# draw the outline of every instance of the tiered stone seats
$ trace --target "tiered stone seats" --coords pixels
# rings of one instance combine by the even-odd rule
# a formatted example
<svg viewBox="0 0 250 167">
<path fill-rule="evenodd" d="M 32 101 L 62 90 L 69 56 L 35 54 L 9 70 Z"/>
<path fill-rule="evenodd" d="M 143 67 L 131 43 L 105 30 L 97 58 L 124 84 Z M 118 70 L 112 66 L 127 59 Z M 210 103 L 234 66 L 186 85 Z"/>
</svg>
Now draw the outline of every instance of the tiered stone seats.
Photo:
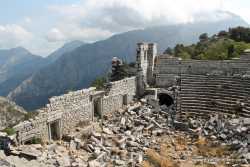
<svg viewBox="0 0 250 167">
<path fill-rule="evenodd" d="M 183 113 L 194 113 L 197 115 L 201 115 L 215 113 L 234 114 L 242 116 L 250 117 L 250 78 L 233 77 L 217 76 L 193 75 L 181 75 L 181 90 L 179 98 L 179 110 Z"/>
</svg>

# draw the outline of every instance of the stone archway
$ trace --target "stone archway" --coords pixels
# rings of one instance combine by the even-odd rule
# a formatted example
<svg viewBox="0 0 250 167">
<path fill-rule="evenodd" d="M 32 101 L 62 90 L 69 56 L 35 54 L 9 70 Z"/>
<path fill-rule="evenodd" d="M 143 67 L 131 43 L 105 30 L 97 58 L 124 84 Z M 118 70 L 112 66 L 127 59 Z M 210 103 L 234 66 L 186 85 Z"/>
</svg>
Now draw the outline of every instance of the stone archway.
<svg viewBox="0 0 250 167">
<path fill-rule="evenodd" d="M 159 93 L 158 96 L 159 101 L 159 105 L 165 105 L 169 107 L 170 106 L 174 104 L 174 100 L 171 96 L 166 93 Z"/>
</svg>

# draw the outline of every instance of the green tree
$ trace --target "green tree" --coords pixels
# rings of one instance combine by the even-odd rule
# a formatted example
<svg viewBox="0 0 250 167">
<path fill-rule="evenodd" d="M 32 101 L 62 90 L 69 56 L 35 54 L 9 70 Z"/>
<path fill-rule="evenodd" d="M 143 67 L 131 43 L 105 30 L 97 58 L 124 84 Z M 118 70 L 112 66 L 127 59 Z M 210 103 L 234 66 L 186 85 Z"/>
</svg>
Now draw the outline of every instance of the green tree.
<svg viewBox="0 0 250 167">
<path fill-rule="evenodd" d="M 233 28 L 229 29 L 230 38 L 238 42 L 243 41 L 249 43 L 250 41 L 250 28 L 240 27 L 235 27 L 237 28 Z"/>
<path fill-rule="evenodd" d="M 183 52 L 179 54 L 180 57 L 185 60 L 190 59 L 191 59 L 191 55 L 190 54 L 186 52 Z"/>
<path fill-rule="evenodd" d="M 181 44 L 177 44 L 174 48 L 174 52 L 176 57 L 180 57 L 184 59 L 206 60 L 223 60 L 235 58 L 239 57 L 246 49 L 250 49 L 250 28 L 238 27 L 229 30 L 229 32 L 225 31 L 220 31 L 217 35 L 213 35 L 213 36 L 209 38 L 206 33 L 201 34 L 199 38 L 201 40 L 195 44 L 193 44 L 189 46 L 185 46 Z"/>
<path fill-rule="evenodd" d="M 225 37 L 225 38 L 229 36 L 229 33 L 227 31 L 223 30 L 218 33 L 218 37 L 221 38 Z"/>
<path fill-rule="evenodd" d="M 164 52 L 164 54 L 166 54 L 173 55 L 173 51 L 169 46 Z"/>
<path fill-rule="evenodd" d="M 228 53 L 227 51 L 228 55 L 228 59 L 230 59 L 234 57 L 234 53 L 235 51 L 234 46 L 232 43 L 228 48 Z"/>
<path fill-rule="evenodd" d="M 97 90 L 100 90 L 104 88 L 104 84 L 106 83 L 106 79 L 103 77 L 98 77 L 100 78 L 96 78 L 91 84 L 92 87 L 96 87 Z"/>
<path fill-rule="evenodd" d="M 183 44 L 177 44 L 174 49 L 174 53 L 176 57 L 180 57 L 180 53 L 182 53 L 185 48 Z"/>
<path fill-rule="evenodd" d="M 208 34 L 206 33 L 204 33 L 200 35 L 199 38 L 200 42 L 203 42 L 208 40 L 209 38 L 208 39 Z"/>
</svg>

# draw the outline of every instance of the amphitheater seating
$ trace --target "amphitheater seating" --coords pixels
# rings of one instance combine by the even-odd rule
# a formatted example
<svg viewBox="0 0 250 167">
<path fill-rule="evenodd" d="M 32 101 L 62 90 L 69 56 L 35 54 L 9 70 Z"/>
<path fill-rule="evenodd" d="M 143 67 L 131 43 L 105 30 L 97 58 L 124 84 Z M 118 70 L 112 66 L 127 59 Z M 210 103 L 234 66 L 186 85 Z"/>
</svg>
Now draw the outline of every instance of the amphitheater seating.
<svg viewBox="0 0 250 167">
<path fill-rule="evenodd" d="M 241 116 L 250 117 L 250 78 L 235 77 L 217 76 L 195 75 L 181 75 L 181 90 L 179 95 L 178 104 L 178 110 L 182 113 L 195 113 L 196 115 L 200 115 L 216 113 L 231 114 L 235 114 Z"/>
</svg>

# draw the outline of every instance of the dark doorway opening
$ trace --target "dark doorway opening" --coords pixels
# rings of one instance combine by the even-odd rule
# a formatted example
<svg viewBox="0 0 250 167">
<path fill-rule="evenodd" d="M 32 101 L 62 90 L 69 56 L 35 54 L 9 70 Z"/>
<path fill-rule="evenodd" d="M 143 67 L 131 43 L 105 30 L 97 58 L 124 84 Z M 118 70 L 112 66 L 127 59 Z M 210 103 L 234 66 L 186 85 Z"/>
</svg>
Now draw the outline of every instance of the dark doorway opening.
<svg viewBox="0 0 250 167">
<path fill-rule="evenodd" d="M 174 99 L 169 95 L 165 93 L 161 93 L 158 95 L 159 101 L 159 105 L 165 105 L 169 107 L 170 106 L 174 104 Z"/>
<path fill-rule="evenodd" d="M 60 140 L 60 122 L 59 121 L 55 121 L 51 123 L 50 126 L 50 132 L 51 134 L 50 135 L 52 140 Z"/>
<path fill-rule="evenodd" d="M 125 95 L 123 95 L 123 105 L 127 105 L 128 103 L 128 99 L 127 94 Z"/>
<path fill-rule="evenodd" d="M 101 106 L 101 99 L 99 98 L 97 99 L 95 99 L 94 102 L 94 116 L 100 118 L 102 113 Z"/>
</svg>

